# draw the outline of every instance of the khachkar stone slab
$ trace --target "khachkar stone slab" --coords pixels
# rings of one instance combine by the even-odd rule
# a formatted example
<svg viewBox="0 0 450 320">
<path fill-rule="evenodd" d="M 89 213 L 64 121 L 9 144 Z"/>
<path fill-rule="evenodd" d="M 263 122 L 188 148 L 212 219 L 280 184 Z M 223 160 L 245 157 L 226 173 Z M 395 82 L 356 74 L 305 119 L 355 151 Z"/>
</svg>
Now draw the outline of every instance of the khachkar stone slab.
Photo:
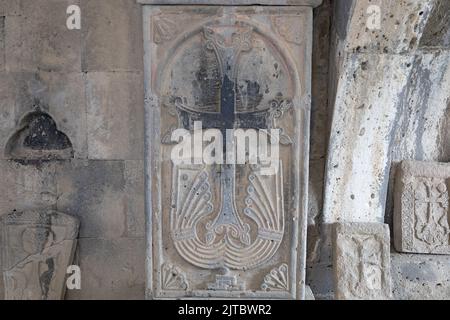
<svg viewBox="0 0 450 320">
<path fill-rule="evenodd" d="M 312 8 L 305 6 L 279 7 L 259 6 L 153 6 L 144 6 L 146 111 L 147 167 L 147 297 L 152 298 L 260 298 L 305 299 L 305 273 L 310 100 L 311 42 L 312 36 Z M 223 163 L 207 164 L 204 160 L 194 164 L 176 163 L 171 156 L 178 144 L 173 141 L 173 133 L 181 129 L 197 143 L 195 136 L 198 122 L 203 130 L 215 130 L 225 134 L 219 138 L 227 148 L 232 140 L 225 133 L 231 129 L 254 130 L 267 133 L 270 129 L 279 130 L 281 136 L 270 141 L 279 144 L 279 157 L 274 173 L 270 175 L 263 174 L 262 164 L 230 164 L 227 157 Z M 204 147 L 210 146 L 200 138 L 200 144 Z"/>
<path fill-rule="evenodd" d="M 444 163 L 406 161 L 401 163 L 397 172 L 395 184 L 394 213 L 394 241 L 396 250 L 400 252 L 411 253 L 438 254 L 450 254 L 450 223 L 449 200 L 450 172 L 450 164 Z"/>
<path fill-rule="evenodd" d="M 357 300 L 361 299 L 374 300 L 389 299 L 391 295 L 390 258 L 390 244 L 389 229 L 388 225 L 373 223 L 339 223 L 335 225 L 333 247 L 335 298 L 341 300 Z"/>
<path fill-rule="evenodd" d="M 65 281 L 67 268 L 71 264 L 75 248 L 79 225 L 78 220 L 68 215 L 52 211 L 28 211 L 24 212 L 15 212 L 4 216 L 0 218 L 2 264 L 5 299 L 10 300 L 54 300 L 63 299 L 66 285 Z"/>
</svg>

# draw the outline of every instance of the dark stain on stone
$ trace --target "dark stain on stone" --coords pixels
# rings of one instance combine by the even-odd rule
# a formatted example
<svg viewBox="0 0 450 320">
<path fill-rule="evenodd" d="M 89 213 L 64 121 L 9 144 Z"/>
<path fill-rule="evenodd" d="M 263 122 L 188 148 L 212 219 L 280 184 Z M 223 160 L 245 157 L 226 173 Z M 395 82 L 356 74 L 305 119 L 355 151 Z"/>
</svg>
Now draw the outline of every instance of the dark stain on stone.
<svg viewBox="0 0 450 320">
<path fill-rule="evenodd" d="M 66 149 L 71 147 L 71 143 L 65 134 L 57 130 L 56 124 L 51 117 L 43 113 L 38 115 L 30 121 L 28 134 L 24 140 L 23 146 L 35 150 L 61 150 Z"/>
</svg>

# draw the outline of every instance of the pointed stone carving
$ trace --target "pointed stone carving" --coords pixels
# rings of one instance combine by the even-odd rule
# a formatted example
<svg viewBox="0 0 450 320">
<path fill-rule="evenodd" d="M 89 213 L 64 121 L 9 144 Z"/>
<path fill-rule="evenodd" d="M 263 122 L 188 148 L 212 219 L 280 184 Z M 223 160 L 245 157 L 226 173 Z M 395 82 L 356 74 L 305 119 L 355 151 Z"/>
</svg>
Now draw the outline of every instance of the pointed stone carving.
<svg viewBox="0 0 450 320">
<path fill-rule="evenodd" d="M 287 264 L 283 264 L 278 267 L 271 270 L 269 274 L 265 276 L 261 289 L 265 291 L 289 291 L 289 283 L 288 278 L 289 280 L 288 266 Z"/>
<path fill-rule="evenodd" d="M 28 211 L 24 212 L 15 212 L 4 216 L 0 218 L 2 266 L 5 294 L 5 300 L 56 300 L 64 298 L 66 273 L 67 267 L 71 264 L 76 245 L 79 223 L 76 218 L 53 211 Z"/>
<path fill-rule="evenodd" d="M 405 161 L 400 166 L 397 172 L 395 191 L 394 218 L 394 241 L 396 249 L 400 252 L 434 254 L 450 254 L 450 224 L 449 197 L 450 175 L 450 165 L 442 163 L 433 163 L 409 161 Z"/>
</svg>

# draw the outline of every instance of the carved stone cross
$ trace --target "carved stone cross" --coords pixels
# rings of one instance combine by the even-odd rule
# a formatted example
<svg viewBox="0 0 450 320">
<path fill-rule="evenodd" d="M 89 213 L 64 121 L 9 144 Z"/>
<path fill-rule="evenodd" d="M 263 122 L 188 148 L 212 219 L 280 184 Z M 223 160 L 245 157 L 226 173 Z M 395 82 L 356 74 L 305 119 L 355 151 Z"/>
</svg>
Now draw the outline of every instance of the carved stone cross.
<svg viewBox="0 0 450 320">
<path fill-rule="evenodd" d="M 148 235 L 147 278 L 147 295 L 152 298 L 170 298 L 191 297 L 304 299 L 306 240 L 310 86 L 310 56 L 313 6 L 320 4 L 319 0 L 292 0 L 292 6 L 247 6 L 243 0 L 234 1 L 231 7 L 228 2 L 214 1 L 215 6 L 207 6 L 211 1 L 194 1 L 205 6 L 157 6 L 150 0 L 140 0 L 144 5 L 145 69 L 146 96 L 153 98 L 147 106 L 146 122 L 147 142 L 147 229 Z M 227 129 L 280 129 L 280 150 L 279 169 L 275 175 L 263 176 L 258 165 L 236 165 L 227 163 L 218 165 L 175 163 L 171 161 L 171 152 L 175 146 L 166 139 L 174 129 L 182 128 L 192 133 L 196 121 L 201 121 L 203 129 L 219 129 L 225 138 Z M 228 138 L 223 145 L 225 149 L 233 140 Z M 177 1 L 178 4 L 190 4 L 189 1 Z"/>
</svg>

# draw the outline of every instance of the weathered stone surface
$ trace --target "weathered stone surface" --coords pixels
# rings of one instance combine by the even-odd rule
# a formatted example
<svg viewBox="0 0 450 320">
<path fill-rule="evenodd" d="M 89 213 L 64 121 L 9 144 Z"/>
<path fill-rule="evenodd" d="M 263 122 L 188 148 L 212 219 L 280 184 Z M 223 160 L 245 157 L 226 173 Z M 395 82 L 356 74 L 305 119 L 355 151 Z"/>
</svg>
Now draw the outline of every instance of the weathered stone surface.
<svg viewBox="0 0 450 320">
<path fill-rule="evenodd" d="M 3 71 L 5 66 L 5 17 L 0 16 L 0 71 Z"/>
<path fill-rule="evenodd" d="M 77 257 L 75 261 L 82 271 L 81 286 L 81 290 L 73 290 L 67 291 L 66 298 L 70 300 L 83 299 L 98 299 L 103 300 L 116 299 L 135 300 L 144 299 L 145 287 L 144 280 L 145 270 L 144 266 L 145 254 L 145 243 L 144 239 L 117 239 L 113 240 L 93 239 L 80 239 L 78 242 L 78 250 Z"/>
<path fill-rule="evenodd" d="M 315 300 L 314 294 L 313 293 L 310 287 L 311 286 L 306 286 L 305 295 L 305 300 Z"/>
<path fill-rule="evenodd" d="M 71 264 L 75 247 L 78 230 L 78 221 L 71 216 L 53 211 L 27 211 L 23 212 L 16 212 L 0 217 L 0 223 L 3 279 L 5 288 L 5 300 L 54 300 L 64 298 L 66 271 L 67 267 Z"/>
<path fill-rule="evenodd" d="M 391 295 L 390 256 L 390 248 L 389 229 L 388 225 L 372 223 L 336 223 L 334 232 L 333 251 L 334 267 L 335 295 L 336 299 L 344 300 L 348 300 L 369 299 L 367 300 L 389 299 Z"/>
<path fill-rule="evenodd" d="M 73 162 L 60 164 L 57 168 L 57 182 L 58 196 L 57 207 L 59 211 L 74 212 L 81 222 L 80 238 L 89 238 L 115 239 L 123 237 L 142 237 L 144 230 L 144 217 L 143 166 L 142 161 L 71 161 Z"/>
<path fill-rule="evenodd" d="M 20 71 L 48 71 L 81 72 L 81 32 L 78 30 L 69 30 L 66 25 L 66 10 L 69 5 L 79 5 L 80 0 L 44 0 L 22 1 L 20 15 L 14 16 L 7 16 L 6 21 L 6 70 L 15 72 Z"/>
<path fill-rule="evenodd" d="M 338 85 L 331 127 L 330 142 L 326 167 L 324 211 L 324 220 L 329 224 L 340 220 L 360 222 L 383 222 L 388 180 L 389 181 L 391 133 L 397 128 L 398 110 L 401 106 L 399 100 L 406 87 L 412 67 L 413 57 L 396 55 L 354 54 L 345 61 Z"/>
<path fill-rule="evenodd" d="M 84 55 L 83 53 L 82 67 L 83 71 L 142 71 L 142 51 L 142 23 L 141 6 L 132 0 L 83 0 L 81 5 L 82 15 L 82 25 L 83 43 Z"/>
<path fill-rule="evenodd" d="M 54 120 L 59 131 L 65 134 L 71 142 L 73 150 L 73 158 L 87 158 L 87 141 L 86 110 L 83 77 L 82 73 L 59 73 L 51 72 L 29 73 L 15 73 L 5 72 L 0 75 L 0 145 L 1 149 L 0 158 L 9 158 L 5 153 L 6 144 L 20 127 L 24 119 L 32 113 L 39 110 L 49 115 Z"/>
<path fill-rule="evenodd" d="M 145 186 L 144 165 L 144 161 L 124 161 L 124 174 L 125 184 L 124 188 L 125 200 L 126 226 L 126 236 L 130 238 L 137 237 L 145 238 Z"/>
<path fill-rule="evenodd" d="M 450 300 L 450 256 L 420 255 L 422 254 L 405 254 L 391 253 L 392 272 L 393 298 L 399 300 Z"/>
<path fill-rule="evenodd" d="M 420 46 L 430 48 L 450 48 L 450 2 L 445 0 L 436 0 L 435 7 L 431 13 L 430 18 L 426 27 L 424 31 L 423 37 L 421 39 Z"/>
<path fill-rule="evenodd" d="M 293 6 L 297 5 L 314 7 L 320 5 L 322 2 L 322 0 L 138 0 L 136 1 L 142 4 L 165 5 L 266 5 L 281 6 L 288 5 Z"/>
<path fill-rule="evenodd" d="M 20 15 L 20 1 L 22 0 L 0 0 L 0 16 Z"/>
<path fill-rule="evenodd" d="M 142 73 L 118 72 L 113 73 L 105 72 L 89 72 L 86 77 L 87 116 L 88 134 L 88 147 L 89 159 L 126 160 L 142 160 L 143 156 L 144 135 L 143 100 L 144 95 L 143 90 Z"/>
<path fill-rule="evenodd" d="M 442 163 L 434 163 L 405 161 L 398 167 L 395 185 L 394 222 L 394 241 L 397 251 L 402 252 L 436 254 L 450 254 L 450 224 L 449 197 L 450 165 Z"/>
<path fill-rule="evenodd" d="M 192 297 L 231 297 L 303 299 L 305 294 L 304 276 L 306 243 L 307 203 L 306 191 L 308 164 L 310 85 L 310 49 L 312 45 L 312 9 L 305 7 L 276 8 L 255 6 L 247 7 L 175 7 L 145 7 L 144 14 L 146 51 L 148 126 L 147 137 L 152 148 L 146 152 L 150 156 L 147 172 L 150 179 L 147 194 L 152 205 L 147 220 L 153 231 L 148 247 L 154 250 L 147 267 L 149 280 L 148 295 L 157 298 Z M 203 121 L 203 128 L 231 129 L 235 126 L 247 129 L 282 128 L 284 133 L 280 155 L 282 166 L 276 174 L 264 177 L 258 166 L 210 165 L 173 165 L 170 156 L 174 145 L 169 142 L 173 128 L 193 129 L 193 120 Z M 275 122 L 272 114 L 277 113 Z"/>
<path fill-rule="evenodd" d="M 435 2 L 434 0 L 407 0 L 401 1 L 379 0 L 353 0 L 337 3 L 338 6 L 350 6 L 348 20 L 343 19 L 341 23 L 346 24 L 344 50 L 348 52 L 377 53 L 404 53 L 417 49 L 424 30 Z M 372 21 L 375 17 L 371 14 L 368 14 L 369 7 L 374 5 L 380 7 L 380 28 L 369 28 L 368 21 Z"/>
<path fill-rule="evenodd" d="M 15 211 L 19 212 L 39 208 L 55 208 L 57 196 L 55 174 L 55 165 L 51 163 L 45 162 L 24 163 L 24 162 L 0 160 L 0 216 Z"/>
</svg>

